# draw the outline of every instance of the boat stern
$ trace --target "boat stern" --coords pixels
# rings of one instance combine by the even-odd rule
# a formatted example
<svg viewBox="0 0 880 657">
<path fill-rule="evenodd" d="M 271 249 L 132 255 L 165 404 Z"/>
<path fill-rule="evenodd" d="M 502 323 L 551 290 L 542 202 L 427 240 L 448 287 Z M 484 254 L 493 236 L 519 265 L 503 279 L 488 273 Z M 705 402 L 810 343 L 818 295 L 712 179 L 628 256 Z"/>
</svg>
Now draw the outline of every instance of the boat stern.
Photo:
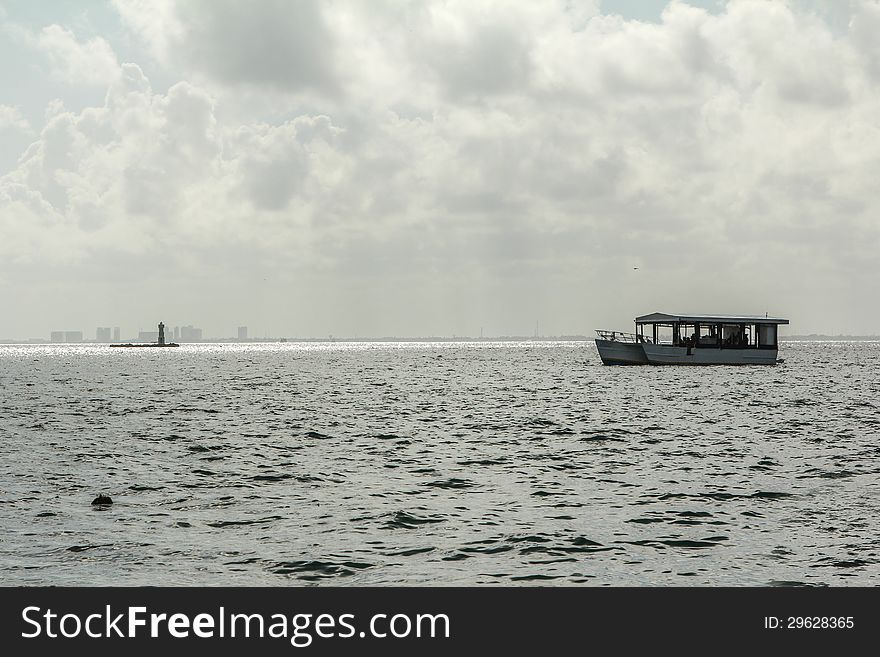
<svg viewBox="0 0 880 657">
<path fill-rule="evenodd" d="M 637 341 L 637 337 L 631 334 L 603 331 L 597 331 L 598 336 L 595 340 L 597 349 L 601 360 L 604 365 L 643 365 L 649 364 L 641 343 Z"/>
</svg>

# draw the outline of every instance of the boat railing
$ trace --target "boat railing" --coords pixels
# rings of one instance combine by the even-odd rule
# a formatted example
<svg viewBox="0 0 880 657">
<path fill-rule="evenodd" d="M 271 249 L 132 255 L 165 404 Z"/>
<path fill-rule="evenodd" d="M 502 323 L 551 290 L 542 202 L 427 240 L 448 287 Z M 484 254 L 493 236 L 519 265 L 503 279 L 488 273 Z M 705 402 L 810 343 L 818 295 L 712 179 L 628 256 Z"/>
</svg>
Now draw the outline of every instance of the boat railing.
<svg viewBox="0 0 880 657">
<path fill-rule="evenodd" d="M 641 343 L 645 341 L 643 337 L 636 334 L 614 331 L 600 330 L 596 330 L 597 335 L 601 340 L 629 343 Z"/>
</svg>

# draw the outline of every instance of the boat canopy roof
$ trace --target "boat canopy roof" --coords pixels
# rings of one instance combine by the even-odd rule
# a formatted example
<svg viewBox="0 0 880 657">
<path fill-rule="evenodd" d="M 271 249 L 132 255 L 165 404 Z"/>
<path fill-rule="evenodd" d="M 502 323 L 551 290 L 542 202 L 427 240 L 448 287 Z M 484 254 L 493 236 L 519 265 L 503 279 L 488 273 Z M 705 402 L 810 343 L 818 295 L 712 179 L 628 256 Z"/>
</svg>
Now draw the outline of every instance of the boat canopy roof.
<svg viewBox="0 0 880 657">
<path fill-rule="evenodd" d="M 744 315 L 740 316 L 728 315 L 709 315 L 675 314 L 656 312 L 634 318 L 636 324 L 670 324 L 674 323 L 701 324 L 772 324 L 776 325 L 789 324 L 789 320 L 775 317 Z"/>
</svg>

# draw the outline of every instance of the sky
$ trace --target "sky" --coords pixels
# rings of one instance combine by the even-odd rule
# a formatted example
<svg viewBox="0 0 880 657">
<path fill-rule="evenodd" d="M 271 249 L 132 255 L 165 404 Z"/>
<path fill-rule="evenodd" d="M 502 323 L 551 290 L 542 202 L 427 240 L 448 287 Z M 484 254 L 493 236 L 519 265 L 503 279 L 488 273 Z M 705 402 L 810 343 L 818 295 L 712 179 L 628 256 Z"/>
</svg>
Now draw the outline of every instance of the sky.
<svg viewBox="0 0 880 657">
<path fill-rule="evenodd" d="M 776 315 L 790 319 L 789 333 L 880 334 L 880 181 L 880 2 L 750 0 L 687 2 L 588 0 L 456 1 L 114 0 L 109 2 L 0 0 L 0 337 L 48 337 L 49 330 L 81 330 L 92 338 L 96 326 L 121 326 L 124 336 L 165 324 L 202 326 L 207 336 L 230 336 L 244 324 L 253 336 L 324 337 L 533 335 L 591 334 L 595 328 L 629 330 L 635 316 L 654 312 Z"/>
</svg>

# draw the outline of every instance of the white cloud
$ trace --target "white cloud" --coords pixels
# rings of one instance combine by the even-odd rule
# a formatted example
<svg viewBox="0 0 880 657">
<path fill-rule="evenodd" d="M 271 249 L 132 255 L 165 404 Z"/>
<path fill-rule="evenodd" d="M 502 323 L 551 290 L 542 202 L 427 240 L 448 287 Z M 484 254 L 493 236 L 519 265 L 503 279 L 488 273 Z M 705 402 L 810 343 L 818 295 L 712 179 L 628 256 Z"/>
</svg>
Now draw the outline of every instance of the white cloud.
<svg viewBox="0 0 880 657">
<path fill-rule="evenodd" d="M 56 24 L 45 26 L 38 34 L 19 28 L 15 30 L 28 45 L 42 53 L 48 59 L 52 78 L 71 86 L 80 85 L 105 86 L 113 82 L 119 74 L 119 65 L 115 54 L 109 43 L 103 37 L 95 37 L 83 42 L 79 41 L 71 30 Z"/>
<path fill-rule="evenodd" d="M 0 104 L 0 130 L 7 129 L 11 129 L 23 132 L 30 132 L 30 124 L 22 115 L 18 107 Z"/>
<path fill-rule="evenodd" d="M 136 34 L 147 47 L 152 57 L 161 62 L 170 64 L 171 50 L 173 44 L 180 42 L 184 39 L 184 27 L 177 17 L 176 3 L 172 0 L 112 0 L 112 4 L 126 26 Z"/>
<path fill-rule="evenodd" d="M 282 91 L 313 91 L 336 94 L 336 73 L 333 68 L 336 43 L 323 18 L 321 4 L 312 0 L 303 0 L 293 3 L 282 0 L 264 0 L 256 6 L 228 0 L 194 0 L 190 2 L 143 2 L 139 0 L 114 0 L 122 18 L 145 42 L 158 61 L 168 64 L 179 63 L 222 83 L 245 86 L 265 86 Z"/>
<path fill-rule="evenodd" d="M 263 248 L 290 249 L 290 243 L 274 244 L 268 234 L 250 232 L 252 225 L 263 223 L 272 230 L 283 229 L 288 218 L 275 216 L 292 197 L 307 190 L 302 179 L 308 179 L 315 164 L 332 157 L 329 145 L 338 131 L 326 117 L 301 117 L 281 126 L 256 125 L 224 129 L 218 127 L 212 98 L 203 90 L 182 81 L 163 94 L 154 93 L 139 67 L 126 63 L 123 74 L 109 90 L 105 106 L 75 113 L 56 108 L 37 140 L 22 156 L 18 168 L 0 180 L 7 203 L 0 212 L 36 245 L 45 237 L 47 246 L 39 254 L 48 261 L 70 261 L 72 246 L 81 258 L 106 255 L 106 251 L 145 253 L 185 244 L 188 249 L 238 244 L 253 240 Z M 45 220 L 31 223 L 15 217 L 25 190 L 31 203 L 30 215 L 42 212 Z M 77 234 L 61 244 L 48 235 L 60 221 Z M 6 243 L 3 248 L 21 250 L 21 244 Z"/>
</svg>

